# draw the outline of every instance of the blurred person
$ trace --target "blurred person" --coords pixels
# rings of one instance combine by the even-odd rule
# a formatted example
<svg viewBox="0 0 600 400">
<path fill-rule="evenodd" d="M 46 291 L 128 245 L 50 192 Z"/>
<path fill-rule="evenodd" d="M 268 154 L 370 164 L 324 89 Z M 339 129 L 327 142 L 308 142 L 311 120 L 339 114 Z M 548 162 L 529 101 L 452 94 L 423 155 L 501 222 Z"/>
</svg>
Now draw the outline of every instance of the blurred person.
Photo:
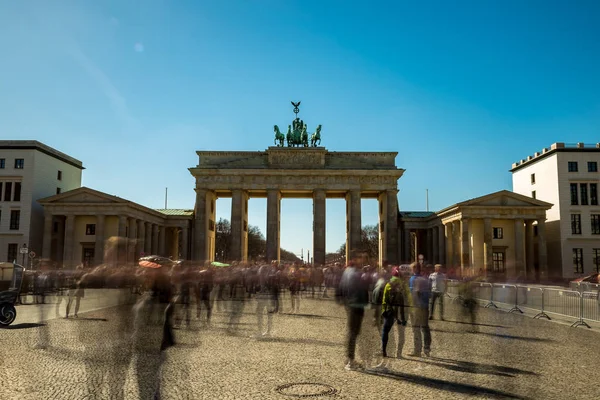
<svg viewBox="0 0 600 400">
<path fill-rule="evenodd" d="M 274 310 L 272 306 L 272 290 L 270 286 L 269 277 L 272 267 L 268 265 L 262 265 L 258 271 L 258 281 L 259 285 L 257 291 L 256 297 L 257 301 L 257 307 L 256 311 L 257 317 L 258 332 L 252 337 L 267 337 L 271 335 Z M 267 313 L 267 330 L 263 331 L 263 323 L 264 313 L 265 309 Z"/>
<path fill-rule="evenodd" d="M 199 279 L 195 289 L 196 299 L 196 305 L 197 309 L 196 314 L 197 319 L 201 319 L 201 307 L 203 303 L 206 310 L 206 325 L 210 326 L 211 321 L 212 309 L 210 298 L 210 294 L 213 288 L 214 280 L 214 269 L 208 262 L 207 265 L 198 275 Z"/>
<path fill-rule="evenodd" d="M 444 297 L 446 289 L 446 276 L 442 272 L 442 264 L 435 264 L 435 272 L 429 275 L 429 279 L 431 287 L 432 294 L 431 301 L 431 306 L 429 319 L 432 320 L 434 317 L 435 301 L 439 300 L 440 318 L 443 322 L 444 318 Z"/>
<path fill-rule="evenodd" d="M 381 316 L 382 309 L 382 305 L 384 293 L 384 289 L 386 288 L 387 281 L 382 273 L 378 278 L 375 284 L 371 297 L 371 304 L 374 310 L 373 319 L 373 323 L 377 330 L 381 332 L 382 324 L 382 314 Z"/>
<path fill-rule="evenodd" d="M 34 282 L 38 285 L 34 289 L 36 295 L 41 297 L 42 304 L 38 306 L 38 322 L 41 326 L 38 327 L 38 333 L 37 342 L 34 348 L 39 349 L 47 349 L 50 345 L 50 334 L 48 325 L 45 322 L 47 317 L 46 314 L 46 307 L 43 306 L 44 302 L 46 287 L 46 279 L 51 263 L 51 261 L 47 259 L 40 259 L 38 266 L 39 270 Z"/>
<path fill-rule="evenodd" d="M 68 297 L 68 301 L 66 307 L 66 313 L 65 318 L 69 318 L 69 315 L 73 301 L 74 299 L 75 301 L 74 317 L 78 319 L 78 313 L 80 308 L 81 298 L 83 298 L 85 294 L 85 288 L 84 290 L 85 283 L 83 280 L 83 275 L 81 275 L 81 270 L 78 266 L 79 271 L 75 271 L 74 280 L 69 290 Z"/>
<path fill-rule="evenodd" d="M 291 300 L 291 309 L 290 313 L 299 313 L 300 304 L 300 300 L 301 280 L 300 271 L 295 262 L 290 269 L 288 276 L 289 288 Z"/>
<path fill-rule="evenodd" d="M 234 268 L 229 276 L 230 280 L 231 293 L 230 304 L 230 315 L 227 333 L 232 335 L 236 333 L 241 319 L 245 304 L 245 290 L 241 268 Z"/>
<path fill-rule="evenodd" d="M 423 351 L 426 356 L 430 356 L 431 346 L 431 335 L 428 322 L 429 318 L 429 300 L 430 296 L 429 281 L 421 274 L 421 265 L 413 262 L 412 266 L 413 274 L 409 281 L 409 285 L 412 296 L 412 303 L 413 307 L 411 317 L 411 323 L 413 331 L 414 341 L 414 351 L 409 355 L 413 357 L 420 357 Z"/>
<path fill-rule="evenodd" d="M 395 267 L 392 270 L 391 278 L 386 284 L 383 292 L 382 307 L 383 326 L 381 340 L 381 354 L 384 359 L 379 366 L 384 366 L 387 355 L 387 347 L 390 331 L 395 323 L 397 326 L 397 339 L 396 358 L 402 358 L 402 351 L 405 341 L 405 327 L 407 323 L 405 315 L 405 300 L 407 293 L 404 282 L 400 274 L 399 269 Z"/>
<path fill-rule="evenodd" d="M 353 260 L 343 273 L 336 293 L 336 297 L 339 303 L 344 304 L 347 314 L 347 328 L 346 351 L 347 362 L 345 368 L 348 371 L 360 369 L 361 365 L 355 361 L 356 345 L 364 316 L 364 310 L 368 303 L 368 282 L 362 279 L 362 271 L 359 269 L 360 259 L 354 255 Z"/>
</svg>

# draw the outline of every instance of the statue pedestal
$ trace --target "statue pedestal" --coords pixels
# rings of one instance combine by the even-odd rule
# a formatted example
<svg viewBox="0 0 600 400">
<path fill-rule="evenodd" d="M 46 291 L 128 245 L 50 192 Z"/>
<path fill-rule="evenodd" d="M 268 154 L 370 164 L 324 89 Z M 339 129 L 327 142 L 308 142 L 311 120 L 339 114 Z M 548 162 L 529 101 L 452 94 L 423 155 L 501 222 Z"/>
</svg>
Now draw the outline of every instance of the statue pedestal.
<svg viewBox="0 0 600 400">
<path fill-rule="evenodd" d="M 277 168 L 296 168 L 300 169 L 313 168 L 323 168 L 325 165 L 325 156 L 328 151 L 323 147 L 276 147 L 272 146 L 266 150 L 269 166 Z"/>
</svg>

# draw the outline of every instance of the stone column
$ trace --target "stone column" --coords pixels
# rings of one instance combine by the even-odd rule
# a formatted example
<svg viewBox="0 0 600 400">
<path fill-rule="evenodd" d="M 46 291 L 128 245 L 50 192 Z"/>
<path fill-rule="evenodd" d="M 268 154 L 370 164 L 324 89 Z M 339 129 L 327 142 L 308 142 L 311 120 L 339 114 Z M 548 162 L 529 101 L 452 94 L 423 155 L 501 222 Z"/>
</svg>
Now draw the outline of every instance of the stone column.
<svg viewBox="0 0 600 400">
<path fill-rule="evenodd" d="M 531 278 L 536 279 L 535 263 L 534 250 L 534 239 L 533 224 L 533 220 L 525 220 L 525 231 L 526 253 L 526 259 L 525 272 L 527 277 Z"/>
<path fill-rule="evenodd" d="M 105 234 L 105 220 L 106 216 L 99 213 L 96 217 L 95 238 L 94 261 L 95 265 L 101 265 L 104 261 Z"/>
<path fill-rule="evenodd" d="M 232 190 L 231 221 L 231 243 L 230 256 L 233 261 L 247 261 L 248 230 L 247 217 L 248 215 L 247 210 L 248 194 L 244 190 Z"/>
<path fill-rule="evenodd" d="M 346 253 L 346 257 L 347 263 L 351 258 L 351 251 L 360 250 L 361 244 L 361 194 L 360 190 L 351 190 L 346 194 L 347 214 L 347 230 Z"/>
<path fill-rule="evenodd" d="M 387 199 L 386 204 L 387 206 L 385 230 L 385 252 L 387 263 L 393 265 L 397 264 L 399 260 L 397 259 L 398 239 L 398 209 L 397 190 L 387 190 L 386 193 Z"/>
<path fill-rule="evenodd" d="M 137 233 L 136 258 L 141 256 L 141 254 L 147 255 L 145 251 L 146 226 L 146 225 L 143 220 L 138 220 Z"/>
<path fill-rule="evenodd" d="M 467 218 L 463 217 L 460 222 L 461 228 L 461 245 L 460 249 L 461 259 L 461 269 L 463 272 L 470 267 L 470 244 L 469 225 L 469 221 Z"/>
<path fill-rule="evenodd" d="M 188 249 L 188 239 L 189 231 L 187 227 L 183 227 L 180 233 L 181 246 L 181 258 L 184 260 L 189 260 Z"/>
<path fill-rule="evenodd" d="M 136 261 L 136 257 L 135 253 L 136 249 L 137 225 L 137 219 L 131 217 L 128 222 L 129 222 L 128 236 L 127 247 L 127 263 L 133 263 Z"/>
<path fill-rule="evenodd" d="M 42 258 L 47 259 L 52 258 L 51 251 L 52 238 L 53 230 L 53 215 L 49 212 L 45 210 L 44 221 L 43 241 L 42 254 Z"/>
<path fill-rule="evenodd" d="M 412 244 L 411 240 L 410 229 L 405 228 L 403 231 L 403 239 L 404 245 L 403 262 L 410 263 L 414 260 L 412 260 L 411 251 L 411 244 Z"/>
<path fill-rule="evenodd" d="M 435 264 L 439 263 L 439 229 L 436 225 L 435 227 L 431 228 L 432 232 L 432 246 L 433 244 L 432 253 L 433 257 L 432 258 L 432 263 Z"/>
<path fill-rule="evenodd" d="M 64 258 L 63 263 L 66 268 L 70 268 L 74 267 L 74 233 L 75 215 L 66 215 L 65 231 L 64 252 Z"/>
<path fill-rule="evenodd" d="M 166 251 L 165 247 L 166 243 L 166 229 L 168 229 L 164 226 L 158 226 L 158 251 L 159 255 L 164 256 L 166 256 Z"/>
<path fill-rule="evenodd" d="M 524 274 L 524 219 L 515 219 L 514 226 L 515 235 L 514 239 L 515 249 L 514 253 L 515 257 L 515 276 L 520 276 Z"/>
<path fill-rule="evenodd" d="M 144 241 L 144 252 L 146 256 L 151 255 L 152 251 L 152 224 L 149 222 L 145 222 L 144 225 L 145 238 Z"/>
<path fill-rule="evenodd" d="M 266 253 L 267 261 L 279 261 L 280 257 L 280 209 L 281 195 L 278 189 L 267 189 L 267 234 Z"/>
<path fill-rule="evenodd" d="M 545 218 L 541 218 L 537 220 L 537 224 L 538 253 L 538 260 L 540 275 L 540 280 L 548 280 L 549 276 L 547 257 L 546 233 L 545 224 Z"/>
<path fill-rule="evenodd" d="M 424 263 L 426 264 L 425 261 L 429 262 L 433 262 L 432 251 L 433 235 L 432 228 L 427 228 L 426 231 L 426 242 L 424 258 L 425 257 Z"/>
<path fill-rule="evenodd" d="M 118 215 L 118 233 L 117 256 L 117 263 L 120 267 L 126 263 L 127 256 L 126 251 L 126 235 L 127 217 L 123 215 Z"/>
<path fill-rule="evenodd" d="M 461 252 L 460 252 L 462 244 L 461 233 L 461 224 L 459 220 L 452 221 L 453 245 L 453 267 L 457 267 L 461 265 Z"/>
<path fill-rule="evenodd" d="M 445 226 L 442 225 L 437 227 L 438 231 L 438 263 L 443 264 L 447 263 L 446 262 L 445 249 L 446 248 L 445 239 L 446 235 L 445 230 Z"/>
<path fill-rule="evenodd" d="M 151 251 L 153 255 L 159 255 L 159 228 L 157 224 L 152 224 L 152 251 Z"/>
<path fill-rule="evenodd" d="M 450 223 L 444 224 L 444 230 L 446 246 L 445 259 L 446 266 L 448 267 L 452 266 L 454 260 L 453 247 L 454 249 L 453 230 L 453 225 L 450 221 Z"/>
<path fill-rule="evenodd" d="M 492 222 L 491 218 L 484 218 L 484 245 L 483 249 L 484 253 L 484 270 L 486 275 L 492 272 L 493 268 L 493 235 Z"/>
<path fill-rule="evenodd" d="M 313 192 L 313 252 L 314 264 L 325 265 L 326 243 L 326 195 L 325 191 L 320 189 Z"/>
</svg>

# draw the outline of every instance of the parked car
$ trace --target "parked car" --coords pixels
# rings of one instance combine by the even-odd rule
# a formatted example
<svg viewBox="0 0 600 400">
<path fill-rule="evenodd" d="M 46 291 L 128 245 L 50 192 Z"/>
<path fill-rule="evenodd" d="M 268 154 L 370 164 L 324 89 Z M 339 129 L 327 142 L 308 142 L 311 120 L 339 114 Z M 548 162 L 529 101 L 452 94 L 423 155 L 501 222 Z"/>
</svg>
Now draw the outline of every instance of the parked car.
<svg viewBox="0 0 600 400">
<path fill-rule="evenodd" d="M 579 278 L 572 281 L 573 282 L 585 283 L 600 284 L 600 273 L 595 273 L 586 277 Z"/>
</svg>

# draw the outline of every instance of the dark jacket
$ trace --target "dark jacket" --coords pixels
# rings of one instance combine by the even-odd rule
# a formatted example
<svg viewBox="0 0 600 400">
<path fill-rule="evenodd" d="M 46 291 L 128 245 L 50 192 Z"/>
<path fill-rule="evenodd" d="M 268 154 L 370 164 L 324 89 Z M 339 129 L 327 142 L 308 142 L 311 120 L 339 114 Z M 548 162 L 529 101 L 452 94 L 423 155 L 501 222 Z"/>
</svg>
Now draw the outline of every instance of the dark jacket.
<svg viewBox="0 0 600 400">
<path fill-rule="evenodd" d="M 368 304 L 369 298 L 368 291 L 369 287 L 369 283 L 367 279 L 363 279 L 362 272 L 353 267 L 349 267 L 344 272 L 340 281 L 336 295 L 338 302 L 342 303 L 350 307 L 363 308 Z"/>
</svg>

